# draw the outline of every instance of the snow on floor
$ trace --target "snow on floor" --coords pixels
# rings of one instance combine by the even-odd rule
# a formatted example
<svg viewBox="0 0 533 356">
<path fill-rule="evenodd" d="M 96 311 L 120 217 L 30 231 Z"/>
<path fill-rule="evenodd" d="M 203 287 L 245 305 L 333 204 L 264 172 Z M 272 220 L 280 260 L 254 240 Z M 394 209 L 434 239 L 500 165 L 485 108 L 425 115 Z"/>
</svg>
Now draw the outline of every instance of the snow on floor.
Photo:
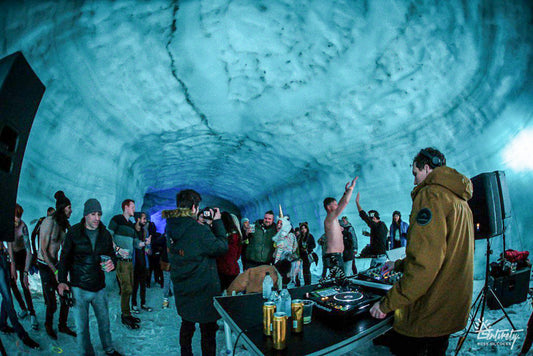
<svg viewBox="0 0 533 356">
<path fill-rule="evenodd" d="M 114 275 L 110 274 L 107 279 L 108 289 L 112 337 L 117 350 L 126 355 L 166 355 L 180 355 L 178 330 L 181 320 L 177 313 L 171 297 L 171 308 L 162 310 L 162 289 L 156 284 L 152 283 L 152 288 L 147 289 L 147 304 L 154 308 L 153 312 L 143 312 L 137 316 L 142 320 L 140 330 L 128 330 L 120 322 L 120 301 L 117 289 L 113 284 Z M 41 351 L 31 350 L 22 344 L 15 335 L 0 335 L 9 355 L 79 355 L 75 339 L 59 332 L 57 341 L 52 341 L 46 334 L 43 327 L 45 309 L 38 278 L 33 275 L 32 284 L 33 298 L 36 311 L 41 327 L 39 331 L 31 330 L 29 318 L 25 318 L 21 322 L 30 334 L 41 346 Z M 532 310 L 530 301 L 505 308 L 517 330 L 518 338 L 512 347 L 506 344 L 497 344 L 505 341 L 492 337 L 486 340 L 478 339 L 476 334 L 469 335 L 461 351 L 461 355 L 469 356 L 518 354 L 526 332 L 527 322 Z M 390 354 L 387 348 L 380 346 L 375 346 L 369 342 L 360 345 L 346 355 L 380 356 Z M 92 343 L 98 356 L 104 354 L 99 341 L 96 321 L 93 314 L 90 323 Z M 217 334 L 217 355 L 225 355 L 225 343 L 222 325 Z M 486 320 L 492 322 L 504 315 L 500 310 L 486 310 Z M 502 320 L 493 327 L 493 331 L 510 331 L 511 328 L 507 320 Z M 200 354 L 200 334 L 198 329 L 193 339 L 193 349 L 196 354 Z M 447 354 L 453 355 L 458 338 L 456 334 L 451 337 Z M 241 345 L 237 345 L 235 355 L 244 356 L 249 354 Z M 474 286 L 475 290 L 474 298 L 482 286 L 484 281 L 475 281 Z M 74 327 L 73 316 L 69 315 L 69 325 Z M 55 316 L 55 327 L 57 327 L 58 311 Z M 318 279 L 318 275 L 314 275 L 313 280 Z M 16 301 L 14 306 L 19 310 Z M 362 264 L 367 261 L 357 261 Z"/>
</svg>

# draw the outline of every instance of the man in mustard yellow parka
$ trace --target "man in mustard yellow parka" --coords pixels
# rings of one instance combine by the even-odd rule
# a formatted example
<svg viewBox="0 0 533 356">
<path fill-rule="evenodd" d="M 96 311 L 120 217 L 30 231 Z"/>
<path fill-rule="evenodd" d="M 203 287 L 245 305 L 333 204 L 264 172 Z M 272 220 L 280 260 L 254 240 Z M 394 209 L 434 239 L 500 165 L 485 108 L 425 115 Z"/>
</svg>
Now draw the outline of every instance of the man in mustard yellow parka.
<svg viewBox="0 0 533 356">
<path fill-rule="evenodd" d="M 393 353 L 397 355 L 444 355 L 448 345 L 449 335 L 462 329 L 466 326 L 472 298 L 473 281 L 474 230 L 472 213 L 467 203 L 473 193 L 472 184 L 469 179 L 455 170 L 446 166 L 446 160 L 442 153 L 432 148 L 427 148 L 420 151 L 414 159 L 412 169 L 415 187 L 411 194 L 413 202 L 407 239 L 406 258 L 394 262 L 386 262 L 384 269 L 394 269 L 403 272 L 403 277 L 393 287 L 384 298 L 373 306 L 370 312 L 375 318 L 384 318 L 387 313 L 394 311 L 394 323 L 390 346 Z"/>
</svg>

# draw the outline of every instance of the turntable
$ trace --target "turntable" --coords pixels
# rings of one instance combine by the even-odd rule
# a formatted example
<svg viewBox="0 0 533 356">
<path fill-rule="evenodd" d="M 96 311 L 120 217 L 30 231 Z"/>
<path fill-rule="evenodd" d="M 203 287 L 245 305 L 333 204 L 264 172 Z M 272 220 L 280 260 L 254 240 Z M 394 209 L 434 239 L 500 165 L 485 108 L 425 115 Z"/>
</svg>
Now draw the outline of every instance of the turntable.
<svg viewBox="0 0 533 356">
<path fill-rule="evenodd" d="M 358 285 L 348 280 L 341 282 L 335 282 L 324 285 L 325 284 L 318 285 L 317 288 L 308 294 L 308 298 L 316 302 L 316 306 L 317 314 L 327 316 L 338 316 L 342 318 L 347 317 L 354 316 L 368 311 L 375 302 L 381 299 L 381 295 L 377 294 L 380 291 L 375 291 L 369 287 Z"/>
</svg>

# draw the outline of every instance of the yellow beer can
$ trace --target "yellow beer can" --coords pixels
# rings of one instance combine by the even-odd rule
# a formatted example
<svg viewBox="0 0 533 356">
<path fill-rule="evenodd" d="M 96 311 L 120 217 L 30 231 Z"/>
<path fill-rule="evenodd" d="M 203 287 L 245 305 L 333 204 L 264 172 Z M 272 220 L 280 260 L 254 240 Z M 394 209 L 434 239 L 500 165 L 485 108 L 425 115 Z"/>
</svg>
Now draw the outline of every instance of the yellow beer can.
<svg viewBox="0 0 533 356">
<path fill-rule="evenodd" d="M 283 312 L 275 312 L 273 318 L 273 345 L 274 349 L 278 350 L 282 350 L 286 348 L 287 338 L 287 314 Z"/>
<path fill-rule="evenodd" d="M 263 304 L 263 329 L 264 335 L 269 336 L 273 335 L 272 334 L 273 326 L 273 318 L 276 308 L 276 306 L 274 302 L 268 301 Z"/>
<path fill-rule="evenodd" d="M 292 331 L 295 333 L 299 333 L 303 331 L 303 301 L 300 299 L 294 299 L 291 304 L 292 324 Z"/>
</svg>

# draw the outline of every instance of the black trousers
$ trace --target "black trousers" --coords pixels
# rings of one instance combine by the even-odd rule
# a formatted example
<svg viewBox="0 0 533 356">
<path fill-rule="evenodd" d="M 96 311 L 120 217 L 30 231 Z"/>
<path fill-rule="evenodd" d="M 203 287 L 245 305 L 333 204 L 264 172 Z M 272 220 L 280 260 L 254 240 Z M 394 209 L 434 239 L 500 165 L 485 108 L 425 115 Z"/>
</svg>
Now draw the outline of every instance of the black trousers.
<svg viewBox="0 0 533 356">
<path fill-rule="evenodd" d="M 149 270 L 147 278 L 147 285 L 150 286 L 152 273 L 153 271 L 154 277 L 154 282 L 159 283 L 162 287 L 163 285 L 163 273 L 161 269 L 160 262 L 160 254 L 153 254 L 148 256 L 149 264 Z"/>
<path fill-rule="evenodd" d="M 449 335 L 437 337 L 425 337 L 419 338 L 411 337 L 400 334 L 393 330 L 389 333 L 390 339 L 390 350 L 392 354 L 399 356 L 444 356 L 448 347 L 449 341 Z"/>
<path fill-rule="evenodd" d="M 46 306 L 46 314 L 45 325 L 49 325 L 51 327 L 53 324 L 53 315 L 57 309 L 56 298 L 56 294 L 58 283 L 53 272 L 48 266 L 38 262 L 39 273 L 40 272 L 43 294 Z M 60 298 L 59 326 L 66 326 L 69 312 L 69 307 L 65 304 L 63 299 Z"/>
<path fill-rule="evenodd" d="M 201 345 L 202 355 L 207 356 L 216 356 L 216 333 L 218 326 L 216 322 L 209 323 L 199 323 L 201 334 Z M 186 356 L 193 356 L 192 345 L 192 339 L 196 328 L 195 323 L 182 319 L 182 322 L 180 330 L 180 339 L 181 355 Z"/>
<path fill-rule="evenodd" d="M 140 288 L 140 299 L 141 305 L 146 305 L 146 291 L 148 271 L 143 260 L 143 262 L 136 261 L 134 269 L 134 276 L 132 296 L 131 298 L 132 302 L 132 306 L 137 306 L 137 293 Z"/>
<path fill-rule="evenodd" d="M 310 270 L 311 264 L 310 264 L 307 256 L 302 256 L 302 267 L 303 273 L 304 285 L 310 285 L 311 283 L 311 274 Z M 299 276 L 296 276 L 296 286 L 300 286 L 300 281 Z"/>
<path fill-rule="evenodd" d="M 530 349 L 532 345 L 533 341 L 533 313 L 532 313 L 529 319 L 527 326 L 527 331 L 521 351 L 522 354 L 526 354 Z"/>
</svg>

